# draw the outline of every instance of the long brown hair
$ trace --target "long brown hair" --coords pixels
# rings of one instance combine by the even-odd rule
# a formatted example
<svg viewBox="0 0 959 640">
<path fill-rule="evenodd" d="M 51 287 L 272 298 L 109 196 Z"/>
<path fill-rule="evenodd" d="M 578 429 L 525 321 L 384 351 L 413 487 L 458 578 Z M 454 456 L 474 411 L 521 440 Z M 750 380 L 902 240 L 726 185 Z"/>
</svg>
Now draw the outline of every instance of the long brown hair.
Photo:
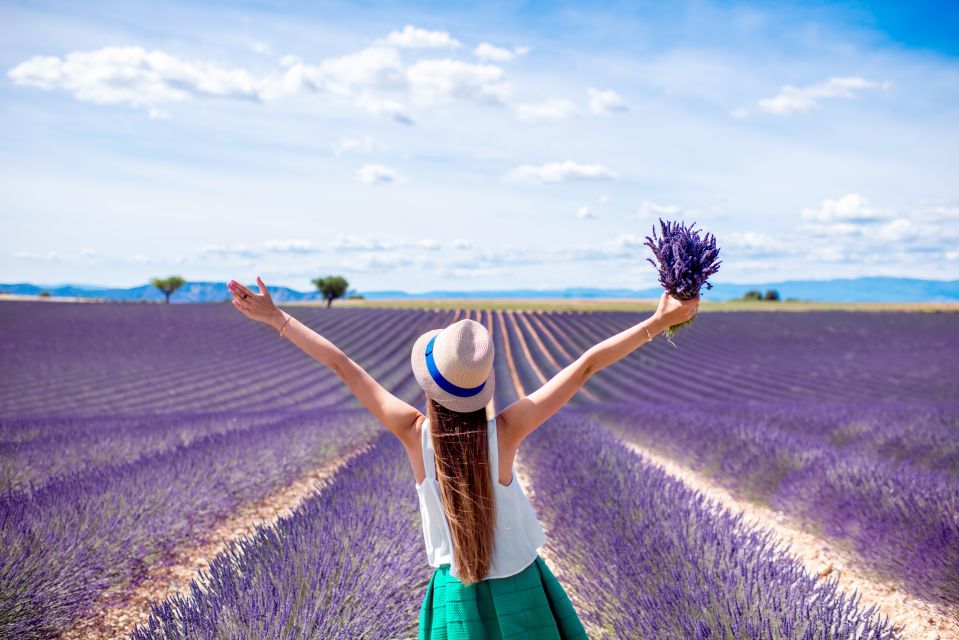
<svg viewBox="0 0 959 640">
<path fill-rule="evenodd" d="M 492 558 L 496 518 L 494 488 L 492 484 L 493 473 L 489 460 L 488 422 L 485 407 L 471 412 L 455 412 L 429 399 L 427 403 L 431 437 L 434 448 L 440 494 L 449 525 L 458 579 L 466 586 L 482 579 Z"/>
</svg>

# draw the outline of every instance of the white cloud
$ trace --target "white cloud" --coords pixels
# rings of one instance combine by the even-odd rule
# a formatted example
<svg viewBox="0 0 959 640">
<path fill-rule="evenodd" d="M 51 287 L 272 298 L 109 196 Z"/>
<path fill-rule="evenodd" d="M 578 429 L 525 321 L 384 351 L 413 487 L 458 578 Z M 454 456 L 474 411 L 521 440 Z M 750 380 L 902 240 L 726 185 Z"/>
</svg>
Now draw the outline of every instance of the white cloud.
<svg viewBox="0 0 959 640">
<path fill-rule="evenodd" d="M 520 104 L 515 107 L 516 114 L 521 119 L 527 121 L 559 120 L 575 115 L 576 111 L 576 106 L 570 101 L 566 99 L 556 98 L 550 98 L 538 104 Z"/>
<path fill-rule="evenodd" d="M 660 204 L 650 201 L 643 201 L 633 216 L 639 219 L 645 220 L 662 217 L 667 218 L 681 214 L 682 210 L 679 206 L 670 204 Z"/>
<path fill-rule="evenodd" d="M 225 67 L 207 63 L 188 62 L 158 50 L 148 51 L 140 47 L 107 47 L 94 51 L 69 53 L 63 58 L 52 56 L 35 56 L 8 71 L 8 75 L 15 83 L 49 90 L 60 89 L 70 92 L 79 100 L 103 104 L 125 103 L 135 106 L 149 106 L 166 102 L 181 102 L 202 96 L 256 101 L 260 99 L 260 86 L 256 78 L 243 69 Z"/>
<path fill-rule="evenodd" d="M 735 109 L 729 112 L 730 117 L 740 120 L 745 119 L 749 114 L 748 110 L 743 108 Z"/>
<path fill-rule="evenodd" d="M 366 237 L 351 235 L 337 235 L 329 244 L 330 248 L 336 251 L 376 251 L 392 249 L 397 247 L 396 243 L 392 242 L 385 242 Z"/>
<path fill-rule="evenodd" d="M 825 199 L 819 207 L 814 209 L 810 208 L 803 209 L 801 213 L 803 219 L 809 221 L 828 224 L 847 223 L 851 222 L 862 223 L 876 222 L 888 219 L 893 216 L 893 212 L 874 209 L 869 206 L 867 199 L 856 193 L 849 193 L 837 199 Z"/>
<path fill-rule="evenodd" d="M 589 97 L 588 103 L 584 109 L 577 107 L 572 101 L 562 98 L 549 98 L 539 103 L 526 103 L 516 105 L 515 112 L 520 119 L 527 121 L 559 120 L 581 115 L 606 116 L 627 111 L 627 107 L 621 96 L 613 91 L 601 91 L 592 87 L 588 89 Z"/>
<path fill-rule="evenodd" d="M 645 237 L 630 233 L 621 233 L 611 240 L 610 245 L 615 248 L 620 249 L 631 249 L 643 247 L 646 241 Z"/>
<path fill-rule="evenodd" d="M 918 214 L 924 222 L 936 225 L 943 224 L 959 224 L 959 206 L 955 206 L 936 204 L 923 204 L 918 210 Z"/>
<path fill-rule="evenodd" d="M 484 64 L 475 64 L 449 59 L 429 59 L 416 62 L 405 71 L 413 101 L 421 105 L 444 104 L 456 99 L 474 100 L 479 102 L 496 103 L 504 103 L 509 100 L 511 93 L 511 85 L 504 80 L 504 72 L 499 66 Z"/>
<path fill-rule="evenodd" d="M 412 123 L 403 100 L 409 100 L 421 106 L 444 104 L 456 100 L 502 103 L 510 98 L 511 88 L 499 66 L 485 64 L 476 64 L 445 58 L 420 60 L 408 66 L 404 65 L 397 46 L 387 46 L 380 44 L 352 53 L 324 60 L 318 65 L 309 65 L 297 59 L 287 61 L 286 70 L 280 77 L 272 77 L 269 85 L 276 95 L 293 94 L 311 91 L 325 93 L 347 100 L 362 110 L 375 115 L 388 115 L 403 123 Z M 389 41 L 396 45 L 397 37 Z"/>
<path fill-rule="evenodd" d="M 877 227 L 876 232 L 877 237 L 883 240 L 890 241 L 895 241 L 911 235 L 917 233 L 917 226 L 911 219 L 900 217 L 891 220 Z"/>
<path fill-rule="evenodd" d="M 859 77 L 832 77 L 822 83 L 800 87 L 785 84 L 774 98 L 761 99 L 758 103 L 762 110 L 778 115 L 787 116 L 797 113 L 802 113 L 821 108 L 819 101 L 826 99 L 851 99 L 858 96 L 858 91 L 881 88 L 888 88 L 891 84 L 872 81 Z"/>
<path fill-rule="evenodd" d="M 350 95 L 358 89 L 365 88 L 401 88 L 404 83 L 403 66 L 397 49 L 388 47 L 371 47 L 356 52 L 324 60 L 318 67 L 304 66 L 309 78 L 316 82 L 318 86 L 338 95 Z"/>
<path fill-rule="evenodd" d="M 368 113 L 375 116 L 384 115 L 391 117 L 396 122 L 409 125 L 415 122 L 412 117 L 408 114 L 405 105 L 401 102 L 390 99 L 379 98 L 368 95 L 357 95 L 352 101 L 355 106 Z"/>
<path fill-rule="evenodd" d="M 472 52 L 474 56 L 484 61 L 501 62 L 507 62 L 519 56 L 525 55 L 529 51 L 529 47 L 518 47 L 512 50 L 500 47 L 484 42 L 475 47 Z"/>
<path fill-rule="evenodd" d="M 336 155 L 353 154 L 365 154 L 372 153 L 375 148 L 375 144 L 371 135 L 365 135 L 361 137 L 348 137 L 342 138 L 334 144 L 334 151 Z"/>
<path fill-rule="evenodd" d="M 948 259 L 947 253 L 959 245 L 959 208 L 919 206 L 910 210 L 900 211 L 872 208 L 867 199 L 856 193 L 850 193 L 834 200 L 827 198 L 819 208 L 802 210 L 803 222 L 794 229 L 789 240 L 782 245 L 781 251 L 791 251 L 805 259 L 884 266 L 916 264 L 937 256 Z"/>
<path fill-rule="evenodd" d="M 170 114 L 158 108 L 159 104 L 181 102 L 202 97 L 209 97 L 254 101 L 265 101 L 307 93 L 319 93 L 334 99 L 344 100 L 373 115 L 388 115 L 401 122 L 411 122 L 400 99 L 379 94 L 393 91 L 400 98 L 409 87 L 406 70 L 396 49 L 391 47 L 372 47 L 348 54 L 327 59 L 316 65 L 307 64 L 295 56 L 284 56 L 280 62 L 282 70 L 258 77 L 243 69 L 182 60 L 162 51 L 148 51 L 139 47 L 107 47 L 96 51 L 71 53 L 64 57 L 36 56 L 14 67 L 7 74 L 15 83 L 49 90 L 58 89 L 68 91 L 80 100 L 104 104 L 122 103 L 147 108 L 150 118 L 167 118 Z"/>
<path fill-rule="evenodd" d="M 469 240 L 460 238 L 453 239 L 453 244 L 454 248 L 459 249 L 467 249 L 473 246 Z"/>
<path fill-rule="evenodd" d="M 589 99 L 589 112 L 594 115 L 601 116 L 609 115 L 626 111 L 627 107 L 623 98 L 617 92 L 610 90 L 604 91 L 591 87 L 588 89 Z"/>
<path fill-rule="evenodd" d="M 421 59 L 408 66 L 402 61 L 398 47 L 381 42 L 370 47 L 310 64 L 293 55 L 282 56 L 277 67 L 261 76 L 243 69 L 202 62 L 186 61 L 163 51 L 148 51 L 140 47 L 109 47 L 87 52 L 73 52 L 63 58 L 52 56 L 35 56 L 10 69 L 7 74 L 15 84 L 50 90 L 58 89 L 70 92 L 79 100 L 105 104 L 126 104 L 147 109 L 149 117 L 158 119 L 170 117 L 159 105 L 188 101 L 201 97 L 263 102 L 307 94 L 315 94 L 334 102 L 344 102 L 370 114 L 390 117 L 401 124 L 414 124 L 406 104 L 411 102 L 419 106 L 443 105 L 455 101 L 472 101 L 489 104 L 505 104 L 510 100 L 512 88 L 501 68 L 491 64 L 477 64 L 451 59 Z M 444 43 L 442 32 L 408 31 L 395 33 L 391 41 L 409 46 L 417 42 Z"/>
<path fill-rule="evenodd" d="M 307 254 L 322 251 L 321 247 L 309 241 L 293 239 L 291 240 L 270 240 L 263 243 L 263 247 L 267 251 L 275 253 L 296 254 Z"/>
<path fill-rule="evenodd" d="M 782 258 L 806 251 L 805 247 L 788 236 L 774 235 L 758 231 L 748 231 L 746 232 L 728 232 L 722 234 L 721 242 L 717 241 L 722 252 L 737 259 Z"/>
<path fill-rule="evenodd" d="M 583 219 L 595 219 L 597 216 L 595 212 L 591 208 L 587 206 L 582 206 L 577 210 L 576 214 L 578 218 Z"/>
<path fill-rule="evenodd" d="M 439 270 L 439 274 L 446 277 L 465 278 L 498 277 L 508 275 L 513 271 L 503 267 L 493 267 L 462 267 L 444 268 Z"/>
<path fill-rule="evenodd" d="M 522 182 L 547 183 L 559 183 L 577 180 L 608 180 L 617 178 L 617 174 L 601 164 L 581 164 L 568 160 L 560 162 L 553 162 L 541 165 L 522 165 L 512 170 L 506 177 L 507 181 Z"/>
<path fill-rule="evenodd" d="M 357 172 L 357 179 L 365 184 L 376 185 L 393 184 L 403 180 L 402 176 L 394 169 L 385 165 L 373 164 L 366 164 Z"/>
<path fill-rule="evenodd" d="M 262 55 L 271 56 L 273 53 L 272 49 L 269 44 L 259 41 L 255 41 L 250 44 L 250 48 L 255 52 Z"/>
<path fill-rule="evenodd" d="M 441 248 L 441 244 L 437 240 L 433 239 L 426 238 L 416 241 L 416 246 L 421 249 L 432 251 L 438 250 Z"/>
<path fill-rule="evenodd" d="M 240 243 L 228 246 L 217 244 L 210 244 L 200 247 L 196 252 L 201 259 L 214 258 L 239 259 L 254 259 L 262 256 L 262 251 L 251 247 L 244 243 Z"/>
<path fill-rule="evenodd" d="M 728 233 L 723 235 L 723 245 L 727 244 L 739 247 L 758 249 L 762 248 L 775 244 L 775 240 L 767 234 L 755 231 L 749 231 L 747 232 L 738 232 Z"/>
<path fill-rule="evenodd" d="M 359 255 L 339 263 L 339 266 L 345 270 L 367 273 L 413 266 L 418 265 L 422 266 L 424 263 L 409 256 L 398 254 L 392 254 L 375 253 Z"/>
<path fill-rule="evenodd" d="M 402 31 L 395 31 L 390 33 L 385 40 L 388 44 L 401 48 L 418 49 L 453 49 L 461 47 L 463 44 L 453 38 L 447 31 L 433 31 L 415 27 L 407 24 Z"/>
<path fill-rule="evenodd" d="M 57 262 L 64 261 L 66 257 L 55 251 L 42 252 L 24 251 L 17 251 L 12 254 L 15 259 L 43 262 Z"/>
<path fill-rule="evenodd" d="M 603 194 L 598 197 L 597 200 L 598 203 L 603 205 L 607 204 L 611 202 L 611 198 L 607 195 Z"/>
</svg>

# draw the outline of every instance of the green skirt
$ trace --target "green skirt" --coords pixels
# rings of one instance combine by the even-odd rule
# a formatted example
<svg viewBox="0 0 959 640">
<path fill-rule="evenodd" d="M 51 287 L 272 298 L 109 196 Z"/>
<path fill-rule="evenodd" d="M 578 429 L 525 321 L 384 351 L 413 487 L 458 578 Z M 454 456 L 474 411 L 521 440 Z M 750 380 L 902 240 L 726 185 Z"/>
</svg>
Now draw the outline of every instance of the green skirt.
<svg viewBox="0 0 959 640">
<path fill-rule="evenodd" d="M 440 565 L 432 574 L 420 611 L 418 640 L 588 640 L 587 634 L 564 589 L 539 554 L 526 569 L 512 576 L 488 579 L 466 586 L 450 573 L 448 563 Z"/>
</svg>

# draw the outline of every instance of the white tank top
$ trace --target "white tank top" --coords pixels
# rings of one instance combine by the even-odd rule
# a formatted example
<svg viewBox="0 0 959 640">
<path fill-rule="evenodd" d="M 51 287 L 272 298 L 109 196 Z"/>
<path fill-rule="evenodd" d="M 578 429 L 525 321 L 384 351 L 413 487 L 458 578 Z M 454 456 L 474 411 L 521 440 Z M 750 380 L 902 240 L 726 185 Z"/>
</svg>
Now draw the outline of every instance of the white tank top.
<svg viewBox="0 0 959 640">
<path fill-rule="evenodd" d="M 546 543 L 545 533 L 523 489 L 519 484 L 513 470 L 510 485 L 504 486 L 498 481 L 498 454 L 496 421 L 494 417 L 488 423 L 488 435 L 491 475 L 494 490 L 497 520 L 492 558 L 486 574 L 481 579 L 501 578 L 519 573 L 533 562 L 540 547 Z M 416 485 L 418 496 L 425 543 L 430 566 L 437 567 L 446 563 L 450 564 L 450 574 L 458 578 L 456 565 L 453 558 L 452 541 L 447 518 L 442 505 L 434 464 L 434 453 L 427 417 L 422 426 L 421 446 L 426 474 L 423 483 Z"/>
</svg>

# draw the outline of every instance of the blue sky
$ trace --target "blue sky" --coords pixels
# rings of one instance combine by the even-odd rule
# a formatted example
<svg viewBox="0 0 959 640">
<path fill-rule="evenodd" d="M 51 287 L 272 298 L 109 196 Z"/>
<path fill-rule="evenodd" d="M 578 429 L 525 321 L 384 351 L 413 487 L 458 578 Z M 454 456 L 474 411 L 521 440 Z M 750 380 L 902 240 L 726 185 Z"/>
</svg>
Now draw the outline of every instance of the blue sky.
<svg viewBox="0 0 959 640">
<path fill-rule="evenodd" d="M 887 275 L 942 279 L 959 277 L 959 44 L 959 11 L 946 3 L 605 3 L 586 8 L 576 3 L 260 3 L 5 3 L 0 6 L 0 161 L 2 165 L 0 280 L 133 286 L 155 275 L 178 273 L 191 280 L 263 279 L 307 290 L 312 277 L 340 273 L 358 290 L 540 288 L 573 286 L 646 287 L 656 283 L 643 240 L 659 217 L 684 220 L 716 234 L 725 260 L 717 281 L 738 282 Z"/>
</svg>

